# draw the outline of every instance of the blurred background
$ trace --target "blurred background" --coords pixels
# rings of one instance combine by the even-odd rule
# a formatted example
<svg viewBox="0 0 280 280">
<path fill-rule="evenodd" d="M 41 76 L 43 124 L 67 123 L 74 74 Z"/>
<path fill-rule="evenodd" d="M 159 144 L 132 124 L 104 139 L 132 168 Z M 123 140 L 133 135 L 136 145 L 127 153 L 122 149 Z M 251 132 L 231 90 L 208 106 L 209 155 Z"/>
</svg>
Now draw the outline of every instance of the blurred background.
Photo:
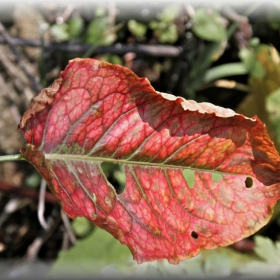
<svg viewBox="0 0 280 280">
<path fill-rule="evenodd" d="M 156 90 L 202 102 L 208 102 L 234 110 L 249 117 L 256 115 L 265 123 L 276 148 L 280 151 L 280 1 L 214 1 L 210 3 L 201 1 L 105 1 L 0 1 L 0 155 L 18 154 L 25 141 L 16 129 L 21 117 L 28 107 L 31 99 L 43 88 L 51 84 L 72 58 L 79 57 L 91 57 L 125 66 L 141 77 L 147 77 Z M 34 168 L 26 162 L 0 162 L 0 277 L 8 278 L 61 276 L 84 277 L 180 277 L 209 277 L 280 276 L 280 208 L 277 204 L 274 215 L 269 224 L 253 235 L 226 248 L 202 252 L 196 257 L 174 266 L 165 261 L 137 265 L 129 251 L 110 235 L 81 218 L 72 220 L 63 215 L 58 204 Z M 124 188 L 124 174 L 120 166 L 111 164 L 102 164 L 104 173 L 117 190 Z"/>
</svg>

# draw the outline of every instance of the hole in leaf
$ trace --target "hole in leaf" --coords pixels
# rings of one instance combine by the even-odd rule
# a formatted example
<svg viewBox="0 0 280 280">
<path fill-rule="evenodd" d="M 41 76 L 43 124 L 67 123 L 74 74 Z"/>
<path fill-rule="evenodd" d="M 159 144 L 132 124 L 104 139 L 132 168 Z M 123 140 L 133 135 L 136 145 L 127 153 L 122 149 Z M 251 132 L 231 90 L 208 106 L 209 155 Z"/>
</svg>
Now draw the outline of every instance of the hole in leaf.
<svg viewBox="0 0 280 280">
<path fill-rule="evenodd" d="M 117 194 L 121 194 L 124 190 L 125 186 L 125 180 L 126 180 L 125 176 L 124 167 L 122 164 L 118 164 L 109 162 L 102 162 L 101 167 L 104 174 L 109 182 L 115 189 L 117 193 Z"/>
<path fill-rule="evenodd" d="M 194 180 L 195 175 L 193 170 L 189 169 L 184 169 L 183 172 L 182 172 L 185 179 L 188 185 L 188 186 L 190 189 L 194 187 L 195 183 L 195 178 Z"/>
<path fill-rule="evenodd" d="M 253 185 L 253 179 L 251 177 L 247 177 L 245 181 L 245 184 L 246 188 L 251 188 Z"/>
<path fill-rule="evenodd" d="M 194 239 L 197 239 L 198 238 L 198 234 L 194 231 L 193 232 L 192 230 L 191 235 Z"/>
<path fill-rule="evenodd" d="M 221 181 L 223 178 L 223 176 L 219 173 L 211 173 L 212 179 L 212 181 L 217 182 Z"/>
</svg>

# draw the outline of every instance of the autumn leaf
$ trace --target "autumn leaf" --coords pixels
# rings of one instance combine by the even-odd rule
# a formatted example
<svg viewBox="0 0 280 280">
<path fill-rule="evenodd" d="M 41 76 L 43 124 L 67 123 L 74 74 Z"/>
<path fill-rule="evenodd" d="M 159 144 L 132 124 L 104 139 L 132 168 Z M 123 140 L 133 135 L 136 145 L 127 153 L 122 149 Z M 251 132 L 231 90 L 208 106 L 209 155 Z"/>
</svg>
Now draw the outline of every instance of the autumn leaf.
<svg viewBox="0 0 280 280">
<path fill-rule="evenodd" d="M 210 249 L 221 246 L 226 246 L 254 233 L 268 222 L 272 214 L 274 205 L 279 198 L 279 156 L 267 133 L 265 126 L 257 117 L 247 118 L 231 110 L 215 106 L 209 103 L 198 103 L 194 101 L 155 91 L 147 79 L 138 77 L 131 71 L 123 67 L 91 59 L 73 59 L 49 88 L 44 89 L 33 100 L 29 108 L 22 118 L 19 128 L 26 140 L 26 144 L 21 150 L 22 155 L 36 168 L 49 185 L 65 212 L 72 218 L 84 216 L 98 226 L 108 231 L 123 244 L 127 245 L 138 262 L 166 259 L 174 264 L 198 254 L 201 249 Z M 121 195 L 117 193 L 104 174 L 101 166 L 101 162 L 112 162 L 122 164 L 125 171 L 126 185 Z"/>
</svg>

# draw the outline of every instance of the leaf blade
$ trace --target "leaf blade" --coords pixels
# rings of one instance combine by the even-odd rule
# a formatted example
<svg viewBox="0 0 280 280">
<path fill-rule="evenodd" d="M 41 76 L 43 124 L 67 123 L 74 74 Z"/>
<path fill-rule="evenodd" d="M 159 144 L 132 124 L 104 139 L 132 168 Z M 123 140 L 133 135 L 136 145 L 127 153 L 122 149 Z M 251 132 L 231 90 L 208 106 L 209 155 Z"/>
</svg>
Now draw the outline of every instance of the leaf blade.
<svg viewBox="0 0 280 280">
<path fill-rule="evenodd" d="M 133 72 L 123 67 L 91 59 L 76 59 L 71 61 L 55 83 L 48 89 L 44 89 L 34 100 L 20 123 L 19 128 L 24 135 L 27 143 L 21 151 L 24 157 L 35 166 L 48 183 L 66 213 L 72 218 L 83 216 L 110 233 L 122 243 L 128 246 L 138 262 L 167 259 L 171 263 L 177 263 L 198 254 L 201 249 L 210 249 L 219 246 L 225 246 L 253 233 L 267 222 L 271 216 L 274 205 L 279 197 L 279 156 L 268 136 L 264 125 L 257 117 L 250 119 L 226 109 L 207 103 L 198 104 L 194 101 L 155 91 L 147 80 L 136 76 Z M 126 186 L 123 192 L 118 195 L 103 173 L 100 164 L 105 161 L 124 164 L 126 179 Z M 193 170 L 195 183 L 192 187 L 184 177 L 183 169 Z M 221 174 L 218 179 L 213 173 Z"/>
</svg>

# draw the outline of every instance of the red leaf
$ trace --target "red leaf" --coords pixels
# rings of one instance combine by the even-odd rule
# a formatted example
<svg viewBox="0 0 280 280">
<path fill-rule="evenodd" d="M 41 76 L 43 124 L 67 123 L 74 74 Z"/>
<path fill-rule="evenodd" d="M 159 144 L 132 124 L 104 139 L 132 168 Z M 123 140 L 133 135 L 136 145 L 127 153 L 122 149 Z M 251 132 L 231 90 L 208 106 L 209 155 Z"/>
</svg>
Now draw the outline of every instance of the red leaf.
<svg viewBox="0 0 280 280">
<path fill-rule="evenodd" d="M 84 216 L 100 227 L 105 229 L 121 242 L 129 247 L 138 262 L 167 259 L 174 264 L 198 254 L 201 249 L 210 249 L 219 246 L 226 246 L 254 233 L 268 222 L 272 214 L 274 205 L 279 198 L 279 156 L 268 136 L 265 126 L 257 117 L 250 119 L 226 109 L 207 103 L 200 103 L 167 94 L 156 92 L 145 78 L 140 79 L 131 71 L 123 67 L 91 59 L 76 59 L 71 61 L 55 82 L 48 88 L 41 91 L 22 118 L 19 128 L 28 143 L 20 151 L 28 161 L 34 165 L 47 182 L 66 213 L 72 218 Z M 124 163 L 126 178 L 126 187 L 122 194 L 117 194 L 102 172 L 101 165 L 103 161 Z"/>
</svg>

